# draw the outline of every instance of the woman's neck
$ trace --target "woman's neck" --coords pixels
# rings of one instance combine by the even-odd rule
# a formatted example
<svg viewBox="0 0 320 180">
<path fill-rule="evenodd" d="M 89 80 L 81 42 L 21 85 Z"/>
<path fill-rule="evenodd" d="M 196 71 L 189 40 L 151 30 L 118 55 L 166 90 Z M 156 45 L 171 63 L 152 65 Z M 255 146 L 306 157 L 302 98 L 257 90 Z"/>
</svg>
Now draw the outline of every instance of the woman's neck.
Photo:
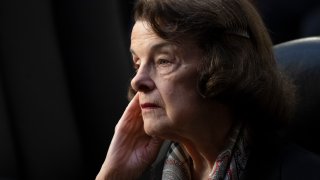
<svg viewBox="0 0 320 180">
<path fill-rule="evenodd" d="M 209 118 L 205 120 L 202 119 L 201 122 L 206 122 L 202 124 L 198 124 L 197 128 L 193 128 L 193 130 L 188 133 L 189 136 L 181 141 L 180 142 L 182 146 L 185 150 L 190 156 L 193 162 L 191 171 L 193 175 L 193 179 L 208 179 L 210 173 L 215 163 L 217 157 L 221 151 L 225 148 L 230 132 L 233 120 L 231 114 L 228 110 L 224 109 L 220 109 L 220 112 L 214 116 L 207 116 L 201 118 Z M 211 118 L 217 118 L 214 120 Z"/>
<path fill-rule="evenodd" d="M 194 179 L 208 179 L 209 175 L 212 170 L 215 163 L 217 157 L 223 148 L 224 148 L 226 141 L 224 140 L 229 139 L 227 133 L 221 142 L 212 143 L 214 142 L 212 140 L 211 143 L 202 143 L 205 142 L 211 142 L 207 140 L 199 140 L 198 143 L 182 143 L 182 146 L 192 159 L 192 165 L 191 170 L 193 178 Z"/>
</svg>

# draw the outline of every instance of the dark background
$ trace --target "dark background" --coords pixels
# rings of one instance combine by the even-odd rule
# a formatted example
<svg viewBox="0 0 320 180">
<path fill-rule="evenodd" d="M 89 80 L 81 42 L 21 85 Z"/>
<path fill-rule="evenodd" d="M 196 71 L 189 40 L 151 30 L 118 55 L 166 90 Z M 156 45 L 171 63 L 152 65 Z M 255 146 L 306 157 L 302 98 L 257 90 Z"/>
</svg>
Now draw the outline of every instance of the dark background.
<svg viewBox="0 0 320 180">
<path fill-rule="evenodd" d="M 127 103 L 126 94 L 131 74 L 131 68 L 129 50 L 129 34 L 131 27 L 131 14 L 132 2 L 128 0 L 1 0 L 0 4 L 0 171 L 0 180 L 9 179 L 25 179 L 29 180 L 52 179 L 93 179 L 98 172 L 105 156 L 114 131 L 114 127 Z M 302 14 L 312 12 L 305 9 L 293 9 L 283 1 L 283 7 L 270 0 L 271 4 L 266 6 L 264 2 L 256 1 L 266 22 L 275 43 L 281 42 L 313 34 L 303 34 L 301 28 L 301 22 L 292 22 L 294 17 L 302 18 Z M 314 4 L 308 4 L 309 8 L 315 8 Z"/>
<path fill-rule="evenodd" d="M 115 124 L 119 118 L 127 103 L 126 92 L 129 83 L 130 65 L 129 47 L 130 9 L 131 4 L 124 0 L 60 0 L 56 1 L 44 0 L 12 0 L 0 2 L 0 101 L 0 178 L 25 179 L 35 180 L 46 179 L 94 179 L 105 157 L 114 129 Z"/>
</svg>

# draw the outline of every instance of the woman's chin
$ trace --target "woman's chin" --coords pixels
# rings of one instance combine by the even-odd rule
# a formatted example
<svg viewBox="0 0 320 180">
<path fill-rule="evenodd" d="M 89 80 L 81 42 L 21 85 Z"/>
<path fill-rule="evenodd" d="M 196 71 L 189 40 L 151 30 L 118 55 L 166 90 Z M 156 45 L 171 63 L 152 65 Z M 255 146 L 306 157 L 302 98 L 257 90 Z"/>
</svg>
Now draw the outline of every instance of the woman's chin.
<svg viewBox="0 0 320 180">
<path fill-rule="evenodd" d="M 167 126 L 144 126 L 145 133 L 149 136 L 156 137 L 166 140 L 176 140 L 177 134 L 173 133 L 173 131 Z"/>
<path fill-rule="evenodd" d="M 165 135 L 165 132 L 166 134 L 165 129 L 169 129 L 168 128 L 164 128 L 164 127 L 160 125 L 156 125 L 155 123 L 151 124 L 145 123 L 144 126 L 145 133 L 150 136 L 162 137 L 164 133 Z"/>
<path fill-rule="evenodd" d="M 160 137 L 164 139 L 167 139 L 168 134 L 172 134 L 174 131 L 173 132 L 173 127 L 170 123 L 170 120 L 166 117 L 160 116 L 156 117 L 151 117 L 153 118 L 147 117 L 143 117 L 144 126 L 144 130 L 147 135 L 151 136 Z"/>
<path fill-rule="evenodd" d="M 159 130 L 153 126 L 152 125 L 150 126 L 149 124 L 149 126 L 145 124 L 144 127 L 145 133 L 150 136 L 158 136 L 159 132 Z"/>
</svg>

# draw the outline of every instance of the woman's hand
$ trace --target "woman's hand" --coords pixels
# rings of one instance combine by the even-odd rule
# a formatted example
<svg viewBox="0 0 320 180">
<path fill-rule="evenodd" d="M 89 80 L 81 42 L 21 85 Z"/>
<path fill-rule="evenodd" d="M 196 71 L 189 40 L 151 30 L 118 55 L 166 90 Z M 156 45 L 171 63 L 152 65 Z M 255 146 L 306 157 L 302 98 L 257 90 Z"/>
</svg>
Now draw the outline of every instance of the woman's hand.
<svg viewBox="0 0 320 180">
<path fill-rule="evenodd" d="M 131 101 L 124 112 L 115 129 L 115 133 L 112 140 L 105 160 L 101 168 L 99 173 L 96 178 L 96 180 L 109 179 L 107 180 L 114 179 L 118 180 L 125 179 L 137 179 L 155 159 L 163 141 L 157 138 L 148 136 L 145 132 L 143 126 L 143 122 L 141 114 L 141 109 L 139 103 L 139 94 L 137 93 Z"/>
</svg>

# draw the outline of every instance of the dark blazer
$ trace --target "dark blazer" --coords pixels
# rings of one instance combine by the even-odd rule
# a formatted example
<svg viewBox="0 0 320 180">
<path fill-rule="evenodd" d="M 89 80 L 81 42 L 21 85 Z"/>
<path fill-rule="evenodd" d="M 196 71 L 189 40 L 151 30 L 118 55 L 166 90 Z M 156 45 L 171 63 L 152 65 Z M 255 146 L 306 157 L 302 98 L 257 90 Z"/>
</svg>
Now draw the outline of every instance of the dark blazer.
<svg viewBox="0 0 320 180">
<path fill-rule="evenodd" d="M 277 143 L 269 142 L 271 143 L 266 143 L 253 147 L 252 153 L 249 158 L 245 173 L 242 180 L 320 180 L 320 158 L 319 156 L 304 149 L 297 145 L 290 143 Z"/>
<path fill-rule="evenodd" d="M 248 161 L 247 167 L 245 172 L 241 180 L 320 180 L 320 157 L 296 145 L 288 143 L 276 143 L 271 141 L 269 142 L 264 142 L 256 145 L 252 147 L 252 151 Z M 164 162 L 166 155 L 171 143 L 170 141 L 165 141 L 160 151 L 156 160 L 148 170 L 141 176 L 140 180 L 161 180 Z"/>
</svg>

